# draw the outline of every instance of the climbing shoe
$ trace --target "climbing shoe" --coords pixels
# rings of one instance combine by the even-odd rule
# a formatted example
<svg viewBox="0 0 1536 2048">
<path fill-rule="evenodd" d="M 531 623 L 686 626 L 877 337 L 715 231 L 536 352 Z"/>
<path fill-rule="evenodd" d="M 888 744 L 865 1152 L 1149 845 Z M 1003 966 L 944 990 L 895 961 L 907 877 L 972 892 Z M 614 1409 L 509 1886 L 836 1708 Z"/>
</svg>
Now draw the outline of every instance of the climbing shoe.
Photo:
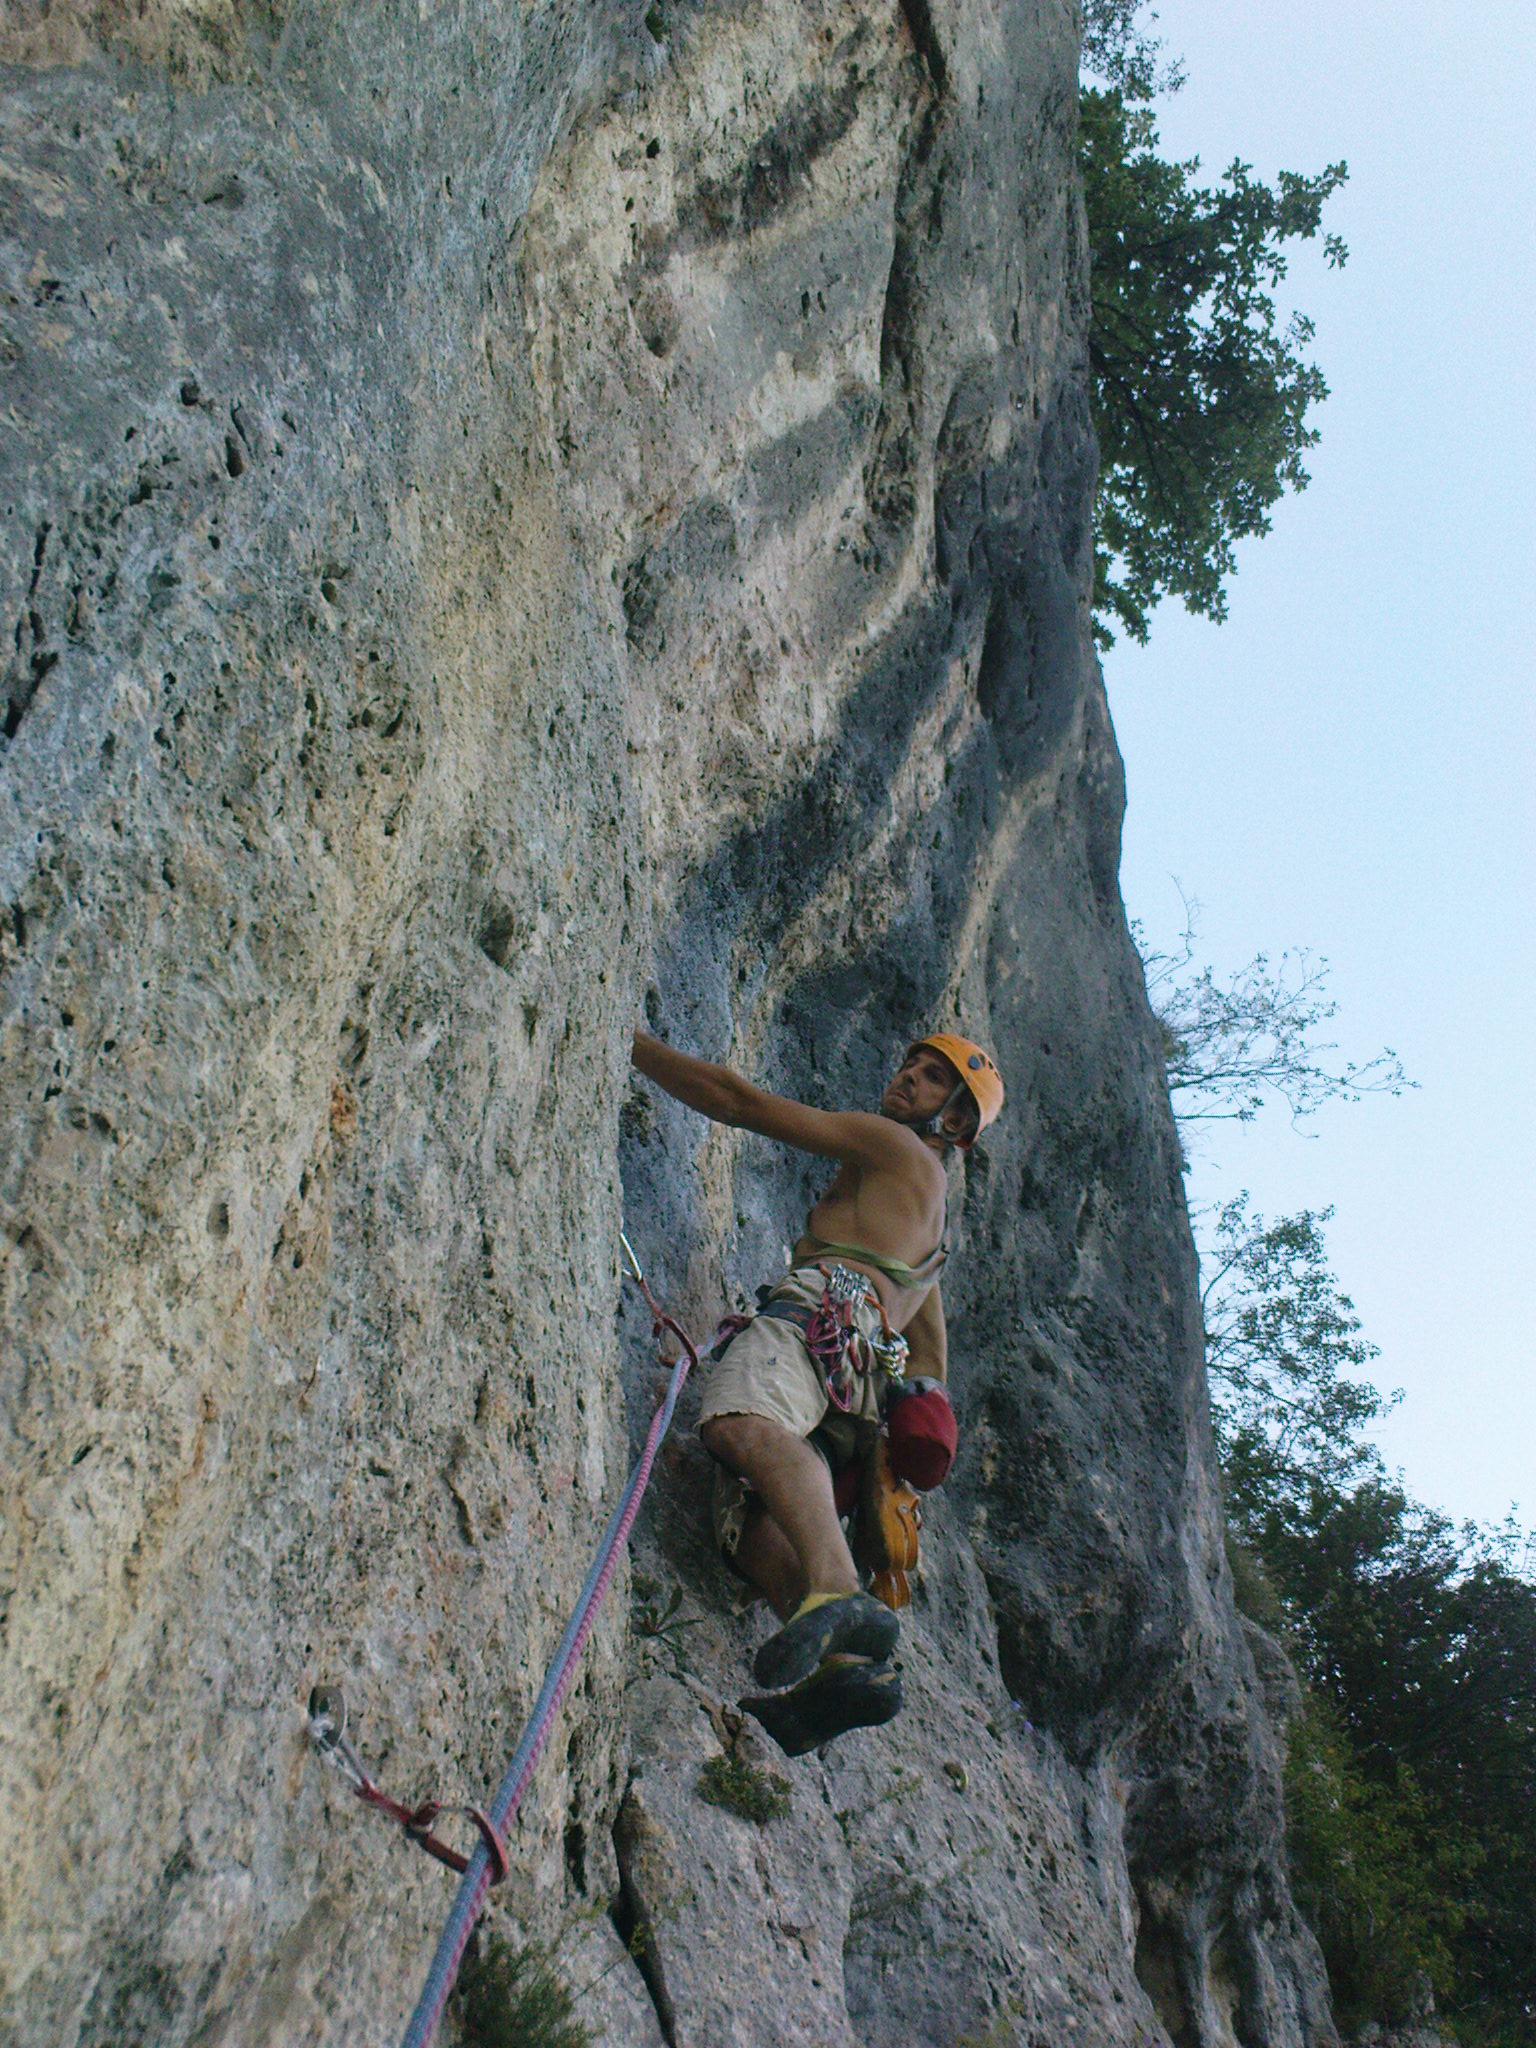
<svg viewBox="0 0 1536 2048">
<path fill-rule="evenodd" d="M 844 1596 L 810 1595 L 777 1633 L 761 1646 L 754 1659 L 753 1676 L 764 1689 L 791 1686 L 808 1677 L 829 1656 L 840 1651 L 883 1660 L 896 1648 L 900 1624 L 891 1609 L 863 1592 Z"/>
<path fill-rule="evenodd" d="M 782 1750 L 790 1757 L 800 1757 L 854 1728 L 883 1725 L 900 1711 L 903 1696 L 899 1673 L 889 1664 L 833 1661 L 787 1691 L 743 1698 L 741 1707 L 753 1715 Z"/>
</svg>

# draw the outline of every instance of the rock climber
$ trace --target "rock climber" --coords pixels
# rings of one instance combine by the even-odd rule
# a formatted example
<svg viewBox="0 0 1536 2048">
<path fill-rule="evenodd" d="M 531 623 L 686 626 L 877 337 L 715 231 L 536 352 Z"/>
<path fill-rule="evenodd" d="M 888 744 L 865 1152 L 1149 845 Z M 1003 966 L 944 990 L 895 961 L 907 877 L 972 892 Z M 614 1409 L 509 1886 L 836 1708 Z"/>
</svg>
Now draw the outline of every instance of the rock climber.
<svg viewBox="0 0 1536 2048">
<path fill-rule="evenodd" d="M 946 1259 L 947 1159 L 970 1145 L 1002 1109 L 1004 1086 L 991 1056 L 961 1036 L 938 1032 L 911 1045 L 875 1113 L 824 1110 L 763 1091 L 728 1068 L 691 1056 L 642 1031 L 635 1034 L 632 1063 L 670 1095 L 707 1117 L 836 1161 L 838 1172 L 811 1211 L 783 1278 L 759 1292 L 759 1310 L 717 1355 L 701 1403 L 700 1436 L 716 1463 L 713 1521 L 724 1556 L 770 1603 L 783 1625 L 758 1651 L 752 1671 L 765 1692 L 742 1702 L 789 1755 L 799 1755 L 855 1727 L 883 1724 L 901 1709 L 901 1680 L 891 1661 L 900 1633 L 896 1612 L 864 1590 L 841 1521 L 836 1477 L 868 1457 L 886 1419 L 891 1466 L 914 1486 L 929 1488 L 947 1471 L 956 1447 L 955 1421 L 945 1391 L 948 1346 L 938 1277 Z"/>
</svg>

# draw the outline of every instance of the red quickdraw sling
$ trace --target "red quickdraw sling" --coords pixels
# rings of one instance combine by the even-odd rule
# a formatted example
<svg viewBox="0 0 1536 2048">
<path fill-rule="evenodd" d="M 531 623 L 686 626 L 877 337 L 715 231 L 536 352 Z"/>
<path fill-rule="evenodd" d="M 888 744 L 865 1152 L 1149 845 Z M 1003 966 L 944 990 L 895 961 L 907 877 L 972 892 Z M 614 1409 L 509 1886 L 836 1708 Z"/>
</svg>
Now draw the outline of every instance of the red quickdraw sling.
<svg viewBox="0 0 1536 2048">
<path fill-rule="evenodd" d="M 508 1867 L 505 1843 L 488 1815 L 478 1806 L 446 1804 L 431 1797 L 411 1808 L 384 1792 L 363 1765 L 347 1735 L 345 1703 L 338 1687 L 315 1687 L 309 1701 L 309 1731 L 316 1748 L 345 1777 L 357 1798 L 399 1823 L 409 1839 L 442 1864 L 462 1875 L 471 1860 L 432 1832 L 432 1824 L 444 1813 L 460 1813 L 473 1822 L 486 1846 L 492 1868 L 491 1884 L 502 1882 Z"/>
</svg>

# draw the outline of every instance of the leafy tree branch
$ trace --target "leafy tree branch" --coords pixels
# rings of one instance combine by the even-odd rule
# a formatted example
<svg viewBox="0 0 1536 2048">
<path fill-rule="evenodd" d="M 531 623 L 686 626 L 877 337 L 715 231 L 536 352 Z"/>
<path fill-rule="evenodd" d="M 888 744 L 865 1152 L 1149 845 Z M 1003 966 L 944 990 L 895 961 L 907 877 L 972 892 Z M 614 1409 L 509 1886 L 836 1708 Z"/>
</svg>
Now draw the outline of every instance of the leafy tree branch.
<svg viewBox="0 0 1536 2048">
<path fill-rule="evenodd" d="M 1138 0 L 1090 0 L 1085 10 L 1084 69 L 1103 84 L 1084 83 L 1080 101 L 1080 151 L 1092 263 L 1090 357 L 1101 464 L 1096 506 L 1097 636 L 1112 644 L 1111 621 L 1145 642 L 1151 610 L 1163 596 L 1178 595 L 1191 610 L 1222 619 L 1238 540 L 1270 529 L 1270 508 L 1285 491 L 1306 486 L 1305 453 L 1319 438 L 1307 415 L 1328 393 L 1322 373 L 1308 358 L 1314 324 L 1302 314 L 1281 315 L 1274 296 L 1288 274 L 1287 244 L 1319 235 L 1324 204 L 1348 175 L 1341 161 L 1312 176 L 1283 170 L 1271 186 L 1236 159 L 1215 188 L 1198 185 L 1199 160 L 1172 161 L 1159 154 L 1158 128 L 1148 102 L 1182 84 L 1182 68 L 1164 57 L 1162 42 L 1140 28 Z M 1330 266 L 1346 261 L 1346 245 L 1330 232 L 1323 245 Z"/>
<path fill-rule="evenodd" d="M 1318 1472 L 1341 1484 L 1371 1465 L 1375 1455 L 1362 1446 L 1362 1431 L 1396 1405 L 1399 1395 L 1384 1396 L 1359 1377 L 1378 1354 L 1331 1271 L 1323 1231 L 1333 1211 L 1305 1211 L 1270 1222 L 1252 1211 L 1246 1191 L 1217 1212 L 1202 1270 L 1207 1366 L 1223 1463 L 1254 1472 L 1274 1495 L 1303 1486 Z"/>
</svg>

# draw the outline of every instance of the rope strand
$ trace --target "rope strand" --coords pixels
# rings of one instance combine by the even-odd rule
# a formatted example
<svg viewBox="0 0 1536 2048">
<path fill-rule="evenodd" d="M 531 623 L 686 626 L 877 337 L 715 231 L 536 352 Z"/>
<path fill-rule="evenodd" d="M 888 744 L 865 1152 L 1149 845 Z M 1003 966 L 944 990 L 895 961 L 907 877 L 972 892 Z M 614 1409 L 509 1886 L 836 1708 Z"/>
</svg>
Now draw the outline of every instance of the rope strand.
<svg viewBox="0 0 1536 2048">
<path fill-rule="evenodd" d="M 626 1237 L 623 1241 L 634 1277 L 653 1316 L 656 1336 L 668 1330 L 681 1345 L 665 1396 L 653 1416 L 642 1453 L 611 1516 L 522 1737 L 488 1813 L 493 1832 L 472 1851 L 414 2014 L 402 2040 L 402 2048 L 428 2048 L 440 2021 L 470 1937 L 495 1874 L 487 1840 L 505 1839 L 545 1744 L 638 1513 L 658 1451 L 670 1427 L 683 1383 L 699 1362 L 699 1352 L 677 1322 L 664 1312 L 650 1289 Z"/>
</svg>

